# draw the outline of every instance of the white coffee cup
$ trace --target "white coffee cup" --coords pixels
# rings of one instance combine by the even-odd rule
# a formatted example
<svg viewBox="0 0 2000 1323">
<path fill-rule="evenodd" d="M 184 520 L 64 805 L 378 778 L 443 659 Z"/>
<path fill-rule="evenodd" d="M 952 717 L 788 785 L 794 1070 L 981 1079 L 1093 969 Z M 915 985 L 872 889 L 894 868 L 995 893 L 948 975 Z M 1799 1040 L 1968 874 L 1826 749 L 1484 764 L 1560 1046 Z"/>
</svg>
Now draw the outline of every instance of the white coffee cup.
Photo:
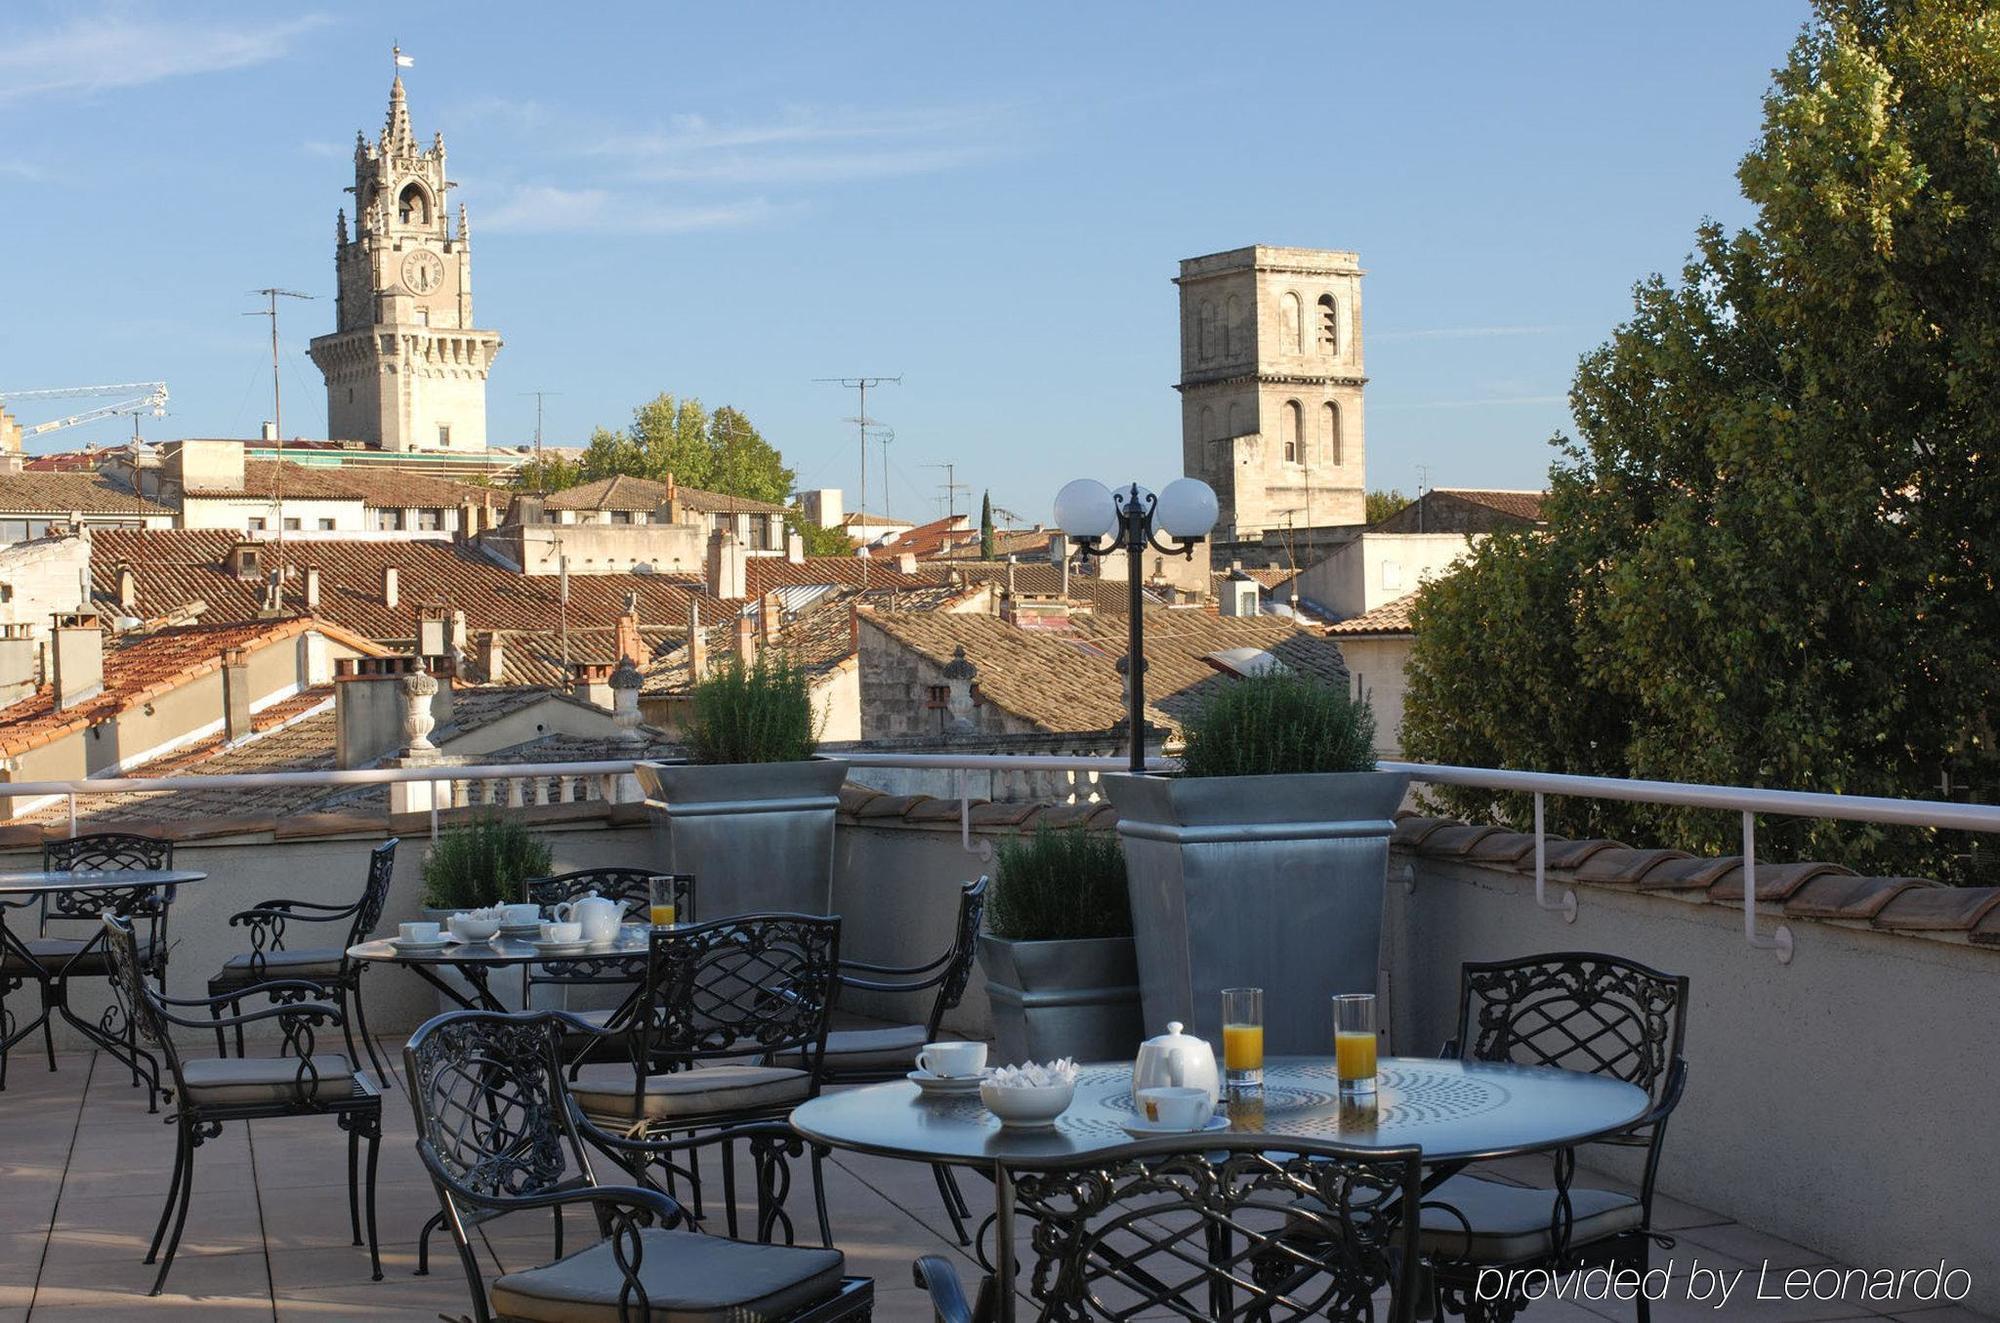
<svg viewBox="0 0 2000 1323">
<path fill-rule="evenodd" d="M 511 928 L 524 928 L 537 924 L 541 918 L 539 906 L 532 903 L 512 903 L 502 907 L 505 913 L 504 926 Z"/>
<path fill-rule="evenodd" d="M 579 922 L 543 921 L 540 926 L 540 936 L 543 941 L 554 943 L 573 943 L 580 942 L 582 938 L 582 926 Z"/>
<path fill-rule="evenodd" d="M 404 942 L 413 943 L 437 942 L 441 935 L 441 925 L 437 922 L 421 922 L 406 922 L 399 924 L 399 939 Z"/>
<path fill-rule="evenodd" d="M 1206 1089 L 1162 1086 L 1138 1090 L 1136 1096 L 1143 1118 L 1165 1129 L 1191 1131 L 1206 1124 L 1214 1109 Z"/>
<path fill-rule="evenodd" d="M 938 1078 L 970 1078 L 978 1075 L 986 1065 L 987 1045 L 982 1042 L 955 1041 L 926 1044 L 917 1057 L 917 1067 Z"/>
</svg>

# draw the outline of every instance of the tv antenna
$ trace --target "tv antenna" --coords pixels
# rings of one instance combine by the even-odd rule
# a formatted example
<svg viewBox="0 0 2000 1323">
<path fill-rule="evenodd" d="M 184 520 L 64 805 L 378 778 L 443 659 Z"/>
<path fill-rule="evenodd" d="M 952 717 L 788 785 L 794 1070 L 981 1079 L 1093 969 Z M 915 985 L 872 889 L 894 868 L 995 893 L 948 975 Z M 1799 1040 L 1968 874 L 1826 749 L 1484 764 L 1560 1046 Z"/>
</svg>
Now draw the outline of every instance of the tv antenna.
<svg viewBox="0 0 2000 1323">
<path fill-rule="evenodd" d="M 521 393 L 523 397 L 531 396 L 537 400 L 536 423 L 534 437 L 534 459 L 538 495 L 546 488 L 546 474 L 542 464 L 543 456 L 543 436 L 544 398 L 552 396 L 561 396 L 562 392 L 535 390 Z"/>
<path fill-rule="evenodd" d="M 267 317 L 269 321 L 273 391 L 273 427 L 276 446 L 276 462 L 273 493 L 277 509 L 277 573 L 282 577 L 285 561 L 285 520 L 283 506 L 284 461 L 283 456 L 284 432 L 282 416 L 277 298 L 282 297 L 311 301 L 315 296 L 301 292 L 277 287 L 267 287 L 251 292 L 268 300 L 266 310 L 247 312 L 242 315 Z"/>
<path fill-rule="evenodd" d="M 875 429 L 875 437 L 882 450 L 883 479 L 882 484 L 882 508 L 881 513 L 885 521 L 891 518 L 890 505 L 890 483 L 889 478 L 890 464 L 888 447 L 896 438 L 895 429 L 887 426 L 880 426 Z"/>
<path fill-rule="evenodd" d="M 842 387 L 857 389 L 859 393 L 858 416 L 844 420 L 857 424 L 860 447 L 860 483 L 858 508 L 865 512 L 867 503 L 867 452 L 868 428 L 875 423 L 866 413 L 866 396 L 869 388 L 887 384 L 901 384 L 902 376 L 874 376 L 826 377 L 812 379 L 820 383 L 837 384 Z"/>
<path fill-rule="evenodd" d="M 955 498 L 958 492 L 970 490 L 969 485 L 960 483 L 955 480 L 955 463 L 945 462 L 923 465 L 927 468 L 944 470 L 947 475 L 946 481 L 938 485 L 945 494 L 948 518 L 955 522 L 956 516 Z"/>
</svg>

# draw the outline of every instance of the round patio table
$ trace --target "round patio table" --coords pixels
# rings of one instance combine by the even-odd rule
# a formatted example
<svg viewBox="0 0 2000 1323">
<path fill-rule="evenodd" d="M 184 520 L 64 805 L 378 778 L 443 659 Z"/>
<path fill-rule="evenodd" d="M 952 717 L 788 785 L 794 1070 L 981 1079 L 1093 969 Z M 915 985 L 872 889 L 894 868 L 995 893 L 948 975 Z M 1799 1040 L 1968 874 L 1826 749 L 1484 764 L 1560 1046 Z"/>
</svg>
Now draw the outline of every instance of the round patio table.
<svg viewBox="0 0 2000 1323">
<path fill-rule="evenodd" d="M 1267 1057 L 1263 1093 L 1227 1101 L 1232 1133 L 1315 1138 L 1365 1148 L 1422 1147 L 1426 1191 L 1472 1162 L 1567 1148 L 1630 1129 L 1652 1105 L 1646 1090 L 1616 1079 L 1549 1068 L 1423 1058 L 1383 1058 L 1376 1095 L 1372 1103 L 1341 1098 L 1333 1059 L 1329 1057 Z M 923 1162 L 977 1167 L 991 1174 L 995 1186 L 994 1274 L 1003 1283 L 1013 1280 L 1012 1172 L 1070 1166 L 1135 1142 L 1120 1126 L 1135 1119 L 1129 1064 L 1085 1065 L 1080 1074 L 1073 1103 L 1051 1129 L 1005 1130 L 974 1094 L 932 1098 L 904 1080 L 822 1095 L 795 1108 L 790 1123 L 803 1137 L 833 1148 Z M 1015 1293 L 998 1292 L 1002 1321 L 1013 1318 Z"/>
<path fill-rule="evenodd" d="M 193 870 L 98 869 L 94 870 L 35 870 L 0 872 L 0 896 L 46 897 L 53 896 L 69 897 L 77 893 L 135 891 L 177 886 L 206 880 L 207 873 Z M 0 1040 L 0 1087 L 4 1087 L 6 1054 L 12 1046 L 48 1023 L 52 1014 L 58 1013 L 79 1032 L 136 1072 L 143 1068 L 134 1055 L 145 1060 L 150 1079 L 158 1080 L 157 1065 L 147 1053 L 74 1014 L 64 1000 L 52 1001 L 45 992 L 38 1016 Z M 0 901 L 0 960 L 10 955 L 27 971 L 42 966 L 24 940 L 14 934 L 4 921 L 7 910 L 14 907 Z M 60 917 L 79 922 L 92 916 L 66 900 Z M 103 942 L 101 931 L 93 933 L 77 956 Z M 115 908 L 120 898 L 111 894 L 102 908 Z"/>
<path fill-rule="evenodd" d="M 428 951 L 401 951 L 390 938 L 373 940 L 350 947 L 346 955 L 359 962 L 405 966 L 464 1008 L 506 1012 L 512 1010 L 491 991 L 490 980 L 494 970 L 539 965 L 555 967 L 599 965 L 612 962 L 643 961 L 649 953 L 651 928 L 643 924 L 622 924 L 617 938 L 555 955 L 543 952 L 528 942 L 500 936 L 486 943 L 449 942 L 443 949 Z M 473 995 L 437 976 L 439 968 L 450 968 L 458 972 Z M 644 970 L 635 968 L 634 977 L 640 977 Z"/>
</svg>

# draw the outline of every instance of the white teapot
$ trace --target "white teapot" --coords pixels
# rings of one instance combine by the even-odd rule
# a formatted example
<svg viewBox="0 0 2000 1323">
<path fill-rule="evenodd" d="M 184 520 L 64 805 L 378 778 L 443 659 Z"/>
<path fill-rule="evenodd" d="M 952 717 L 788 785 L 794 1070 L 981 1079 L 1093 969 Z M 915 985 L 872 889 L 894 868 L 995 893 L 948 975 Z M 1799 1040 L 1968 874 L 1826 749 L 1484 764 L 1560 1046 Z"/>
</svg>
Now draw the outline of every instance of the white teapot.
<svg viewBox="0 0 2000 1323">
<path fill-rule="evenodd" d="M 579 922 L 583 941 L 595 943 L 611 941 L 617 937 L 624 914 L 623 904 L 601 897 L 593 891 L 552 908 L 558 922 Z"/>
<path fill-rule="evenodd" d="M 1220 1095 L 1220 1074 L 1214 1050 L 1206 1041 L 1184 1033 L 1182 1022 L 1169 1022 L 1167 1034 L 1142 1042 L 1134 1067 L 1132 1085 L 1135 1097 L 1139 1090 L 1156 1087 L 1181 1087 L 1201 1089 L 1207 1093 L 1212 1107 L 1218 1102 Z"/>
</svg>

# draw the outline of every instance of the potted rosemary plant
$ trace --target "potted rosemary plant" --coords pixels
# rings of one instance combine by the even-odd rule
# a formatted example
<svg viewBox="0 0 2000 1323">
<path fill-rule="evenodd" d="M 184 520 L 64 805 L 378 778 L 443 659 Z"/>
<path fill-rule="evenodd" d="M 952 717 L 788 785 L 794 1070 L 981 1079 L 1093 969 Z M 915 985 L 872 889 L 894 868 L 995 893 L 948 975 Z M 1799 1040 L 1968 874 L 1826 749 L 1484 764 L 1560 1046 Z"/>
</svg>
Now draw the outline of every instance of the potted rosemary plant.
<svg viewBox="0 0 2000 1323">
<path fill-rule="evenodd" d="M 805 672 L 782 655 L 764 654 L 748 665 L 734 659 L 693 686 L 683 737 L 689 751 L 687 764 L 641 763 L 634 769 L 659 829 L 665 870 L 694 874 L 699 880 L 704 918 L 759 912 L 829 913 L 830 908 L 835 814 L 848 763 L 814 758 L 820 726 Z"/>
<path fill-rule="evenodd" d="M 1217 691 L 1184 725 L 1183 771 L 1176 777 L 1120 775 L 1106 779 L 1127 852 L 1138 961 L 1148 1030 L 1178 1019 L 1203 1038 L 1220 1041 L 1220 989 L 1248 985 L 1266 987 L 1266 1038 L 1271 1052 L 1324 1052 L 1329 1037 L 1328 998 L 1338 992 L 1375 992 L 1389 838 L 1409 777 L 1376 770 L 1373 717 L 1365 702 L 1307 676 L 1276 672 L 1237 680 Z"/>
<path fill-rule="evenodd" d="M 1125 861 L 1118 837 L 1110 833 L 1040 827 L 1031 835 L 1014 837 L 999 846 L 986 916 L 987 931 L 978 938 L 979 960 L 986 979 L 1001 1062 L 1045 1061 L 1066 1056 L 1082 1061 L 1129 1058 L 1143 1036 Z"/>
<path fill-rule="evenodd" d="M 444 923 L 455 913 L 524 900 L 526 880 L 553 872 L 552 851 L 547 842 L 510 817 L 490 811 L 461 824 L 445 827 L 424 856 L 421 869 L 423 917 Z M 493 993 L 515 1010 L 521 988 L 519 978 L 496 980 Z M 471 986 L 457 969 L 442 964 L 431 971 L 463 994 L 471 995 Z M 440 1010 L 460 1009 L 459 1004 L 439 993 Z"/>
</svg>

